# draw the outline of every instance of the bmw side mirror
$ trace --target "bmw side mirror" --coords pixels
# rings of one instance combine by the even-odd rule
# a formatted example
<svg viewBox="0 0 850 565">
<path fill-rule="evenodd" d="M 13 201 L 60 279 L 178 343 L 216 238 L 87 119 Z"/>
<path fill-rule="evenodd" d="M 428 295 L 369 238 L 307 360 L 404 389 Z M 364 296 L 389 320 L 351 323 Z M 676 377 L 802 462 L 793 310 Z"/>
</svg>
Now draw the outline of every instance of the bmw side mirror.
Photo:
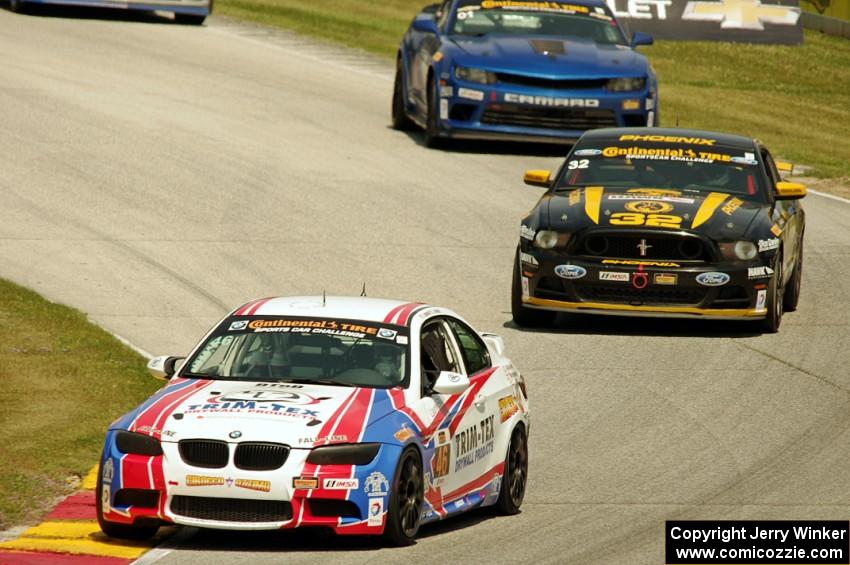
<svg viewBox="0 0 850 565">
<path fill-rule="evenodd" d="M 159 356 L 151 359 L 147 364 L 147 368 L 153 377 L 159 380 L 169 380 L 176 372 L 177 364 L 185 359 L 184 357 L 168 356 Z"/>
<path fill-rule="evenodd" d="M 448 371 L 442 371 L 439 375 L 432 389 L 435 393 L 452 395 L 461 393 L 469 388 L 471 383 L 465 375 Z"/>
<path fill-rule="evenodd" d="M 413 30 L 424 33 L 428 33 L 436 35 L 438 34 L 438 28 L 433 15 L 426 15 L 428 14 L 418 16 L 413 20 L 412 25 Z"/>
<path fill-rule="evenodd" d="M 631 44 L 632 47 L 636 47 L 642 45 L 647 45 L 645 46 L 653 45 L 654 41 L 653 37 L 647 33 L 639 32 L 635 32 L 632 37 Z"/>
</svg>

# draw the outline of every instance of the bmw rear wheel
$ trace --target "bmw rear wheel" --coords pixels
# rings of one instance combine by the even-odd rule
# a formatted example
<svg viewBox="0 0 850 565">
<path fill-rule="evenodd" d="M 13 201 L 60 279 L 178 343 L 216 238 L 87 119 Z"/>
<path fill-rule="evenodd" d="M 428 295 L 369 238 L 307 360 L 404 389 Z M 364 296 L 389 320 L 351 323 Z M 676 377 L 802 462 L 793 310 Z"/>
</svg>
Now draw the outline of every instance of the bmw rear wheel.
<svg viewBox="0 0 850 565">
<path fill-rule="evenodd" d="M 504 466 L 504 472 L 500 492 L 496 504 L 496 508 L 500 514 L 511 515 L 518 513 L 525 495 L 528 473 L 528 454 L 527 441 L 524 426 L 520 424 L 513 431 Z"/>
<path fill-rule="evenodd" d="M 403 452 L 397 466 L 390 494 L 384 537 L 393 546 L 404 546 L 412 544 L 419 529 L 422 505 L 424 494 L 424 485 L 421 458 L 416 448 L 409 448 Z"/>
<path fill-rule="evenodd" d="M 782 320 L 784 300 L 783 269 L 783 260 L 781 251 L 776 257 L 773 276 L 768 284 L 766 301 L 767 315 L 761 323 L 761 329 L 766 333 L 776 333 L 779 329 Z"/>
<path fill-rule="evenodd" d="M 400 55 L 397 61 L 397 65 L 393 93 L 391 113 L 391 121 L 393 129 L 401 131 L 408 131 L 412 129 L 414 125 L 405 112 L 403 63 Z"/>
<path fill-rule="evenodd" d="M 511 304 L 512 318 L 515 324 L 521 327 L 533 327 L 550 326 L 554 324 L 557 314 L 551 311 L 532 309 L 524 306 L 522 300 L 522 283 L 520 271 L 519 254 L 518 252 L 514 262 L 511 297 Z"/>
<path fill-rule="evenodd" d="M 159 529 L 158 525 L 139 526 L 128 524 L 123 524 L 107 521 L 103 515 L 103 506 L 104 498 L 109 496 L 108 491 L 104 493 L 103 476 L 103 465 L 102 460 L 98 470 L 96 486 L 96 517 L 101 530 L 108 536 L 114 538 L 136 540 L 144 540 L 153 537 Z"/>
</svg>

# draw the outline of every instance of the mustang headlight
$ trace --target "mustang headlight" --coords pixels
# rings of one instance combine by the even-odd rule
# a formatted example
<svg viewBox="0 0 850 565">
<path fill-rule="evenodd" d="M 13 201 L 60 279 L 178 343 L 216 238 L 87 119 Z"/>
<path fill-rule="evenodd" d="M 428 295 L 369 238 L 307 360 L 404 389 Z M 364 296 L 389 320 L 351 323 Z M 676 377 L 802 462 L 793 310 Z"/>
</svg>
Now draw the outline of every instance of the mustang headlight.
<svg viewBox="0 0 850 565">
<path fill-rule="evenodd" d="M 345 444 L 324 446 L 312 449 L 307 458 L 307 463 L 319 465 L 339 464 L 340 465 L 364 465 L 370 463 L 376 456 L 381 445 L 377 443 L 365 443 L 363 444 Z"/>
<path fill-rule="evenodd" d="M 758 255 L 758 248 L 753 242 L 747 241 L 738 241 L 733 243 L 726 243 L 720 244 L 720 249 L 725 259 L 730 260 L 734 260 L 749 261 L 755 259 Z"/>
<path fill-rule="evenodd" d="M 163 454 L 159 441 L 152 437 L 142 434 L 125 431 L 119 431 L 116 438 L 116 448 L 123 453 L 154 456 Z"/>
<path fill-rule="evenodd" d="M 569 241 L 571 234 L 567 233 L 562 233 L 552 230 L 541 230 L 537 232 L 534 241 L 534 246 L 543 249 L 551 249 L 557 247 L 565 247 Z"/>
<path fill-rule="evenodd" d="M 611 92 L 627 92 L 643 90 L 646 83 L 646 77 L 640 77 L 638 78 L 620 78 L 610 79 L 607 83 L 607 90 Z"/>
<path fill-rule="evenodd" d="M 482 84 L 493 84 L 497 81 L 495 73 L 490 72 L 479 68 L 463 67 L 455 67 L 455 77 L 461 80 Z"/>
</svg>

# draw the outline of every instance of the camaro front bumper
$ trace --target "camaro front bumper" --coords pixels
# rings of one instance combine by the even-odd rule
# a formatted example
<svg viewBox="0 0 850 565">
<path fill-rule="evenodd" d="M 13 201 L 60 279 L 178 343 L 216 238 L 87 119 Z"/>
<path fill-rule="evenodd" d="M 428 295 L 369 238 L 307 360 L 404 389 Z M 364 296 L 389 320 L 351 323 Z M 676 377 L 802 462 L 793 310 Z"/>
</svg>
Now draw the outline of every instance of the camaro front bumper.
<svg viewBox="0 0 850 565">
<path fill-rule="evenodd" d="M 634 316 L 745 320 L 759 319 L 767 316 L 767 294 L 772 272 L 767 266 L 752 264 L 713 264 L 656 260 L 627 260 L 597 258 L 559 257 L 554 252 L 529 251 L 521 253 L 520 268 L 521 297 L 523 305 L 529 308 L 585 313 Z"/>
<path fill-rule="evenodd" d="M 438 89 L 440 136 L 463 139 L 473 138 L 555 142 L 573 142 L 588 130 L 604 127 L 636 127 L 653 126 L 656 122 L 656 95 L 647 87 L 640 91 L 616 93 L 601 88 L 581 89 L 556 89 L 507 84 L 486 85 L 461 81 L 455 78 L 443 78 Z"/>
<path fill-rule="evenodd" d="M 383 444 L 374 460 L 366 465 L 331 465 L 311 466 L 306 463 L 308 449 L 291 449 L 283 467 L 267 471 L 252 471 L 236 468 L 231 460 L 225 468 L 213 469 L 187 465 L 182 459 L 177 443 L 162 442 L 163 455 L 151 456 L 120 453 L 113 442 L 114 432 L 109 432 L 101 467 L 103 476 L 99 493 L 105 519 L 111 522 L 129 524 L 170 523 L 208 528 L 235 530 L 269 530 L 313 526 L 328 527 L 341 534 L 382 534 L 389 501 L 389 487 L 401 447 Z"/>
<path fill-rule="evenodd" d="M 143 11 L 163 11 L 190 15 L 205 16 L 210 14 L 211 8 L 211 0 L 25 0 L 29 3 L 88 7 L 97 8 L 113 8 Z"/>
</svg>

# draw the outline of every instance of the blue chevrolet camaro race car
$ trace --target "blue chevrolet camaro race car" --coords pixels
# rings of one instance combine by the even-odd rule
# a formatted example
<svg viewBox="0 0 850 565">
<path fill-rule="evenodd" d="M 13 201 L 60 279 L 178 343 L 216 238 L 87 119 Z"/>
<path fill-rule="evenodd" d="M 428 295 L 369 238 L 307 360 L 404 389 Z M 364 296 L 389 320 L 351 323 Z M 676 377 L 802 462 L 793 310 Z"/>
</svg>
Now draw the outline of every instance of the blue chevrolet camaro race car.
<svg viewBox="0 0 850 565">
<path fill-rule="evenodd" d="M 577 140 L 586 130 L 603 127 L 654 126 L 658 121 L 656 76 L 646 58 L 635 51 L 635 46 L 652 44 L 652 37 L 636 32 L 630 40 L 603 0 L 539 1 L 493 0 L 449 0 L 425 8 L 414 18 L 400 45 L 392 106 L 392 127 L 401 130 L 410 129 L 414 124 L 426 130 L 426 145 L 435 146 L 442 138 L 489 138 L 552 142 Z"/>
</svg>

